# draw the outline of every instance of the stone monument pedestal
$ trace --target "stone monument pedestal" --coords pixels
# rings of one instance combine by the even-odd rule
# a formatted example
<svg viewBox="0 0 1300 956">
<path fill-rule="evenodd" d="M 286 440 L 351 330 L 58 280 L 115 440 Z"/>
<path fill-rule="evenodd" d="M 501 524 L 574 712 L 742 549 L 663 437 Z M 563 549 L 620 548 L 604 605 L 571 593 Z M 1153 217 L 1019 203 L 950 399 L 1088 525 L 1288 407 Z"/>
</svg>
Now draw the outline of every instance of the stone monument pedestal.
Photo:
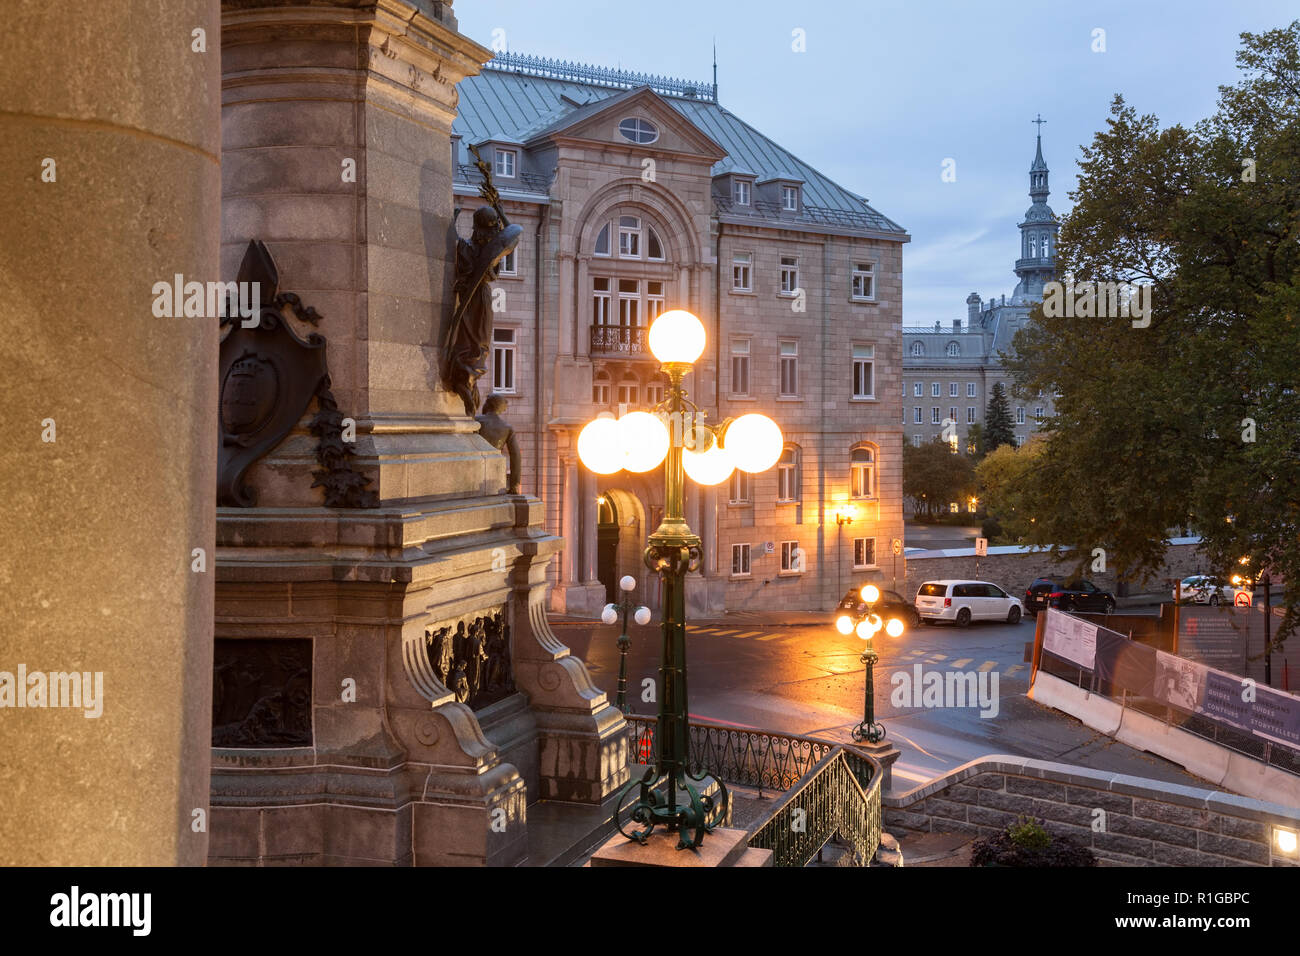
<svg viewBox="0 0 1300 956">
<path fill-rule="evenodd" d="M 591 858 L 589 865 L 593 867 L 669 867 L 692 868 L 731 867 L 773 867 L 773 850 L 747 847 L 748 832 L 740 829 L 719 827 L 708 834 L 699 848 L 677 850 L 678 834 L 658 829 L 650 835 L 644 845 L 618 834 L 606 841 Z"/>
</svg>

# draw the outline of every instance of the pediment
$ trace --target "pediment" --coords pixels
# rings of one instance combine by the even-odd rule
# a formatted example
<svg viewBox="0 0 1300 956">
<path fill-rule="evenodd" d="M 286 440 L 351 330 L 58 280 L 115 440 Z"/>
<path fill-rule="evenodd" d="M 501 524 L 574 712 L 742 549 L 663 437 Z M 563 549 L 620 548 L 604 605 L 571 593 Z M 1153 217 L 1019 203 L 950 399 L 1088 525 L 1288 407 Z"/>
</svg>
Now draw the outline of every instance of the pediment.
<svg viewBox="0 0 1300 956">
<path fill-rule="evenodd" d="M 584 105 L 528 137 L 526 146 L 533 148 L 548 140 L 586 141 L 606 146 L 615 146 L 638 152 L 669 152 L 698 156 L 712 164 L 726 157 L 728 153 L 685 116 L 647 86 L 633 90 L 624 91 Z M 653 142 L 641 144 L 626 139 L 619 131 L 619 124 L 624 120 L 634 118 L 649 121 L 658 132 Z"/>
</svg>

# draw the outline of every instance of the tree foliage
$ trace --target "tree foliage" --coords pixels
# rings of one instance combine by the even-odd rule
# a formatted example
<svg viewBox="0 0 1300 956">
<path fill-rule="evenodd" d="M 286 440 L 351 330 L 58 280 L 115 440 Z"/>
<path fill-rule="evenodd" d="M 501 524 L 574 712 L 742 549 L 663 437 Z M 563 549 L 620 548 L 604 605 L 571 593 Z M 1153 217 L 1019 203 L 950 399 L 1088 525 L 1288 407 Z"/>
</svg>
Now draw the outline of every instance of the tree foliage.
<svg viewBox="0 0 1300 956">
<path fill-rule="evenodd" d="M 982 450 L 985 455 L 1004 445 L 1013 445 L 1015 440 L 1014 428 L 1006 389 L 1001 382 L 997 382 L 992 387 L 986 410 L 985 426 L 981 434 L 983 445 Z"/>
<path fill-rule="evenodd" d="M 1034 511 L 1031 541 L 1061 548 L 1105 548 L 1108 562 L 1122 575 L 1147 578 L 1160 566 L 1172 531 L 1187 526 L 1202 537 L 1205 556 L 1220 573 L 1237 572 L 1239 557 L 1285 578 L 1283 635 L 1295 627 L 1300 599 L 1300 399 L 1296 357 L 1300 352 L 1300 20 L 1285 28 L 1241 37 L 1239 84 L 1221 88 L 1217 113 L 1190 129 L 1177 125 L 1161 129 L 1155 116 L 1140 115 L 1117 95 L 1105 128 L 1083 150 L 1074 208 L 1061 226 L 1057 265 L 1064 280 L 1150 282 L 1154 291 L 1149 326 L 1137 328 L 1129 315 L 1087 319 L 1044 316 L 1041 306 L 1017 336 L 1009 363 L 1020 389 L 1059 393 L 1039 462 L 1022 476 L 1020 506 Z"/>
<path fill-rule="evenodd" d="M 953 452 L 949 444 L 939 439 L 916 446 L 905 444 L 903 448 L 903 493 L 913 501 L 914 510 L 931 515 L 948 511 L 951 502 L 963 503 L 974 495 L 976 486 L 972 459 L 967 455 Z"/>
<path fill-rule="evenodd" d="M 1037 435 L 1021 448 L 1010 445 L 1003 445 L 987 454 L 975 467 L 975 475 L 986 512 L 1000 530 L 999 536 L 1007 543 L 1026 543 L 1034 540 L 1036 520 L 1036 501 L 1026 497 L 1029 472 L 1040 464 L 1045 443 Z"/>
</svg>

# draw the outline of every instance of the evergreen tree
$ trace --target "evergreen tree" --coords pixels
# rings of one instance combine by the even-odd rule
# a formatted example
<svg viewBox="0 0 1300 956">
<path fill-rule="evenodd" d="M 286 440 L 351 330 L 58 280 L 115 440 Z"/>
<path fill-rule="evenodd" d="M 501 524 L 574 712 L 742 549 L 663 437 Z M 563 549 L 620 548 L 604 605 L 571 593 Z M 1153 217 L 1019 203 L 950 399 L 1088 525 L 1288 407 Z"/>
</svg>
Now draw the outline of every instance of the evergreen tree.
<svg viewBox="0 0 1300 956">
<path fill-rule="evenodd" d="M 1007 394 L 1003 384 L 999 382 L 993 385 L 986 411 L 985 427 L 982 435 L 983 453 L 988 454 L 1003 445 L 1014 445 L 1015 435 Z"/>
</svg>

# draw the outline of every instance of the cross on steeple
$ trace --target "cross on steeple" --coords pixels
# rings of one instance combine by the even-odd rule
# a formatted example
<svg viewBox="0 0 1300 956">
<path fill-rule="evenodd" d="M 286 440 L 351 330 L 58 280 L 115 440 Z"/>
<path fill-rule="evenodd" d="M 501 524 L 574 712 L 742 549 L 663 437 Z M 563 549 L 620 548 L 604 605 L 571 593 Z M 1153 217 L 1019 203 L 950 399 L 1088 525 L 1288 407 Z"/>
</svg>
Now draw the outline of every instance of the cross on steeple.
<svg viewBox="0 0 1300 956">
<path fill-rule="evenodd" d="M 1041 113 L 1039 113 L 1034 121 L 1031 121 L 1039 126 L 1038 133 L 1041 137 L 1041 125 L 1048 121 L 1041 119 Z"/>
</svg>

